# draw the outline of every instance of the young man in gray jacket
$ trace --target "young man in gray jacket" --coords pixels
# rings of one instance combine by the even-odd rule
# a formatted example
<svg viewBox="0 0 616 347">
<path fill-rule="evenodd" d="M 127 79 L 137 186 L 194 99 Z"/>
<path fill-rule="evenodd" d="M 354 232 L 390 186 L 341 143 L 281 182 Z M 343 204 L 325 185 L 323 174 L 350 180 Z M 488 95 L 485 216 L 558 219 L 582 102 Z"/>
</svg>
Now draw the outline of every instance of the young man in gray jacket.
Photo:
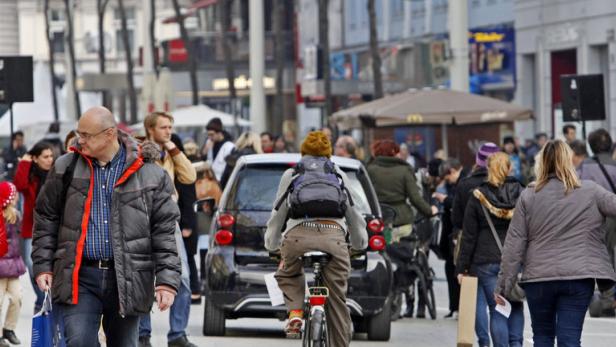
<svg viewBox="0 0 616 347">
<path fill-rule="evenodd" d="M 351 204 L 348 198 L 344 202 L 346 206 L 343 218 L 287 218 L 290 206 L 284 201 L 274 208 L 268 222 L 265 237 L 265 247 L 271 251 L 280 250 L 282 260 L 275 276 L 283 293 L 289 314 L 289 318 L 285 331 L 290 336 L 297 336 L 301 330 L 305 292 L 305 280 L 301 258 L 306 251 L 322 251 L 332 256 L 323 270 L 323 279 L 330 292 L 326 308 L 330 346 L 348 346 L 351 338 L 351 318 L 346 303 L 347 282 L 351 271 L 349 247 L 345 240 L 348 232 L 352 250 L 364 250 L 367 246 L 366 224 L 361 214 Z M 308 134 L 301 147 L 302 161 L 308 160 L 312 162 L 329 158 L 332 152 L 331 144 L 326 135 L 319 131 L 315 131 Z M 285 194 L 293 181 L 294 169 L 289 169 L 283 174 L 277 193 L 276 203 L 287 198 Z M 335 168 L 342 180 L 343 185 L 348 187 L 348 178 L 341 170 Z"/>
</svg>

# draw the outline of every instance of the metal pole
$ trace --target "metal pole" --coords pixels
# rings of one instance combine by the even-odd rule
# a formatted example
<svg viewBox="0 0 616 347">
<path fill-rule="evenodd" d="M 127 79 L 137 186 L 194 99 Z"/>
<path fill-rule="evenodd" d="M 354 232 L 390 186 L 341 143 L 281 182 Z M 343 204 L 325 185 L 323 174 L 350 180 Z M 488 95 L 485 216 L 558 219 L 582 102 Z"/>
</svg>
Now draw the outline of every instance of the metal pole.
<svg viewBox="0 0 616 347">
<path fill-rule="evenodd" d="M 10 119 L 10 136 L 11 140 L 13 139 L 14 131 L 14 124 L 13 111 L 13 107 L 12 109 L 13 103 L 11 102 L 9 103 Z"/>
<path fill-rule="evenodd" d="M 448 148 L 448 133 L 447 126 L 446 124 L 442 124 L 441 127 L 442 147 L 442 148 L 444 152 L 445 158 L 447 158 L 449 157 Z"/>
<path fill-rule="evenodd" d="M 464 92 L 469 92 L 469 59 L 468 36 L 468 0 L 454 0 L 449 2 L 449 10 L 448 14 L 449 30 L 450 46 L 453 57 L 453 62 L 450 68 L 451 89 Z M 443 140 L 442 145 L 446 156 L 448 156 L 447 125 L 443 125 L 442 130 Z"/>
<path fill-rule="evenodd" d="M 249 63 L 251 83 L 250 92 L 250 119 L 252 123 L 252 130 L 258 133 L 265 131 L 267 127 L 266 122 L 265 94 L 263 86 L 264 68 L 264 62 L 265 58 L 264 53 L 264 9 L 263 0 L 251 0 L 249 3 L 249 21 L 250 59 Z"/>
<path fill-rule="evenodd" d="M 451 50 L 453 54 L 453 63 L 450 68 L 451 84 L 451 89 L 459 91 L 468 92 L 469 88 L 469 59 L 468 36 L 468 5 L 467 0 L 457 0 L 453 1 L 449 1 L 449 33 Z"/>
</svg>

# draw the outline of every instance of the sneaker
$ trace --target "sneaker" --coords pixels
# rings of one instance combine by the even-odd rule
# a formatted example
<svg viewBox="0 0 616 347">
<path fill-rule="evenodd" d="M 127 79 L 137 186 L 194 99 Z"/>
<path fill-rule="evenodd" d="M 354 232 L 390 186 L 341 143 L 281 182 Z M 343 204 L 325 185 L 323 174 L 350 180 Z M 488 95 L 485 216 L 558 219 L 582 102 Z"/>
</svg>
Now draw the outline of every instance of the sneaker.
<svg viewBox="0 0 616 347">
<path fill-rule="evenodd" d="M 150 340 L 150 336 L 140 336 L 138 342 L 138 347 L 152 347 Z"/>
<path fill-rule="evenodd" d="M 286 338 L 298 339 L 301 337 L 301 333 L 303 321 L 303 310 L 293 310 L 289 313 L 289 317 L 285 328 Z"/>
<path fill-rule="evenodd" d="M 16 333 L 12 330 L 3 329 L 3 334 L 2 338 L 8 340 L 11 344 L 18 345 L 21 343 L 20 341 L 15 334 Z"/>
<path fill-rule="evenodd" d="M 10 347 L 10 345 L 4 338 L 0 338 L 0 347 Z"/>
<path fill-rule="evenodd" d="M 182 336 L 180 337 L 170 341 L 168 341 L 168 347 L 196 347 L 198 346 L 194 344 L 189 341 L 186 336 Z"/>
</svg>

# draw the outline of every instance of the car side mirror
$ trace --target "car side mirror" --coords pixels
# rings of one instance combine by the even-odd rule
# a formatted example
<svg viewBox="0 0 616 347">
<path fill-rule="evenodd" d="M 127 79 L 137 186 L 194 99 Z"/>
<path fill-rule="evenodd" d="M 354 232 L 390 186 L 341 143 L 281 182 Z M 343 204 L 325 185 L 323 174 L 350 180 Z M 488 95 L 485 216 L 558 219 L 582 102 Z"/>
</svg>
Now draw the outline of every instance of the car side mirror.
<svg viewBox="0 0 616 347">
<path fill-rule="evenodd" d="M 206 198 L 195 201 L 193 205 L 193 209 L 195 213 L 204 213 L 210 216 L 214 214 L 216 210 L 215 203 L 215 199 L 210 197 L 206 197 Z"/>
</svg>

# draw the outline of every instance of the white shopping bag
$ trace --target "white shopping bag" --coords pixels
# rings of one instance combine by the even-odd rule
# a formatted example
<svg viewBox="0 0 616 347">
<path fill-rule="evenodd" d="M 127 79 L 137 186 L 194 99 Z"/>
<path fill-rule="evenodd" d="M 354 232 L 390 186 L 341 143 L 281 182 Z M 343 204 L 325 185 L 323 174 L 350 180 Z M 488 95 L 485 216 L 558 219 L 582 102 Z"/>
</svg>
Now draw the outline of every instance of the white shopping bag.
<svg viewBox="0 0 616 347">
<path fill-rule="evenodd" d="M 285 304 L 283 293 L 279 287 L 277 281 L 274 276 L 275 272 L 269 273 L 264 275 L 265 282 L 272 306 L 277 306 Z"/>
</svg>

